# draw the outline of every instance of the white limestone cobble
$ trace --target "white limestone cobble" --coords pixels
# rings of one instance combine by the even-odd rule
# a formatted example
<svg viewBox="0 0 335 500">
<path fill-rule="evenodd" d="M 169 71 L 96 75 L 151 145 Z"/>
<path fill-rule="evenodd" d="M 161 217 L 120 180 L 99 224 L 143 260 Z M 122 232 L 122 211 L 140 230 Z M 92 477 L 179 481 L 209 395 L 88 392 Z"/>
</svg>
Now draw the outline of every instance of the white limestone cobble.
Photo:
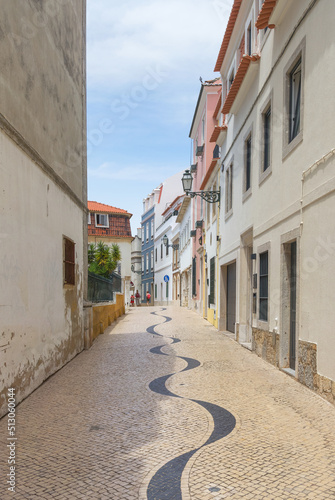
<svg viewBox="0 0 335 500">
<path fill-rule="evenodd" d="M 258 499 L 335 499 L 335 408 L 321 398 L 219 332 L 196 314 L 183 308 L 133 308 L 98 338 L 91 349 L 82 353 L 51 378 L 17 407 L 17 451 L 16 490 L 14 495 L 6 489 L 7 462 L 6 457 L 6 416 L 0 422 L 0 499 L 79 499 L 146 500 L 147 487 L 155 471 L 174 458 L 188 451 L 199 448 L 186 465 L 181 481 L 183 500 Z M 205 409 L 190 399 L 216 404 L 231 412 L 237 420 L 235 428 L 227 437 L 201 448 L 211 434 L 214 420 Z M 179 372 L 166 382 L 167 388 L 182 398 L 175 398 L 157 394 L 149 390 L 149 383 L 157 377 Z M 200 367 L 182 373 L 187 363 L 176 356 L 198 359 Z M 167 356 L 150 353 L 150 348 L 168 343 L 162 350 Z M 155 331 L 165 337 L 159 337 L 146 332 L 146 328 L 157 323 Z M 165 324 L 163 316 L 170 316 L 173 320 Z M 182 341 L 170 344 L 172 336 Z"/>
</svg>

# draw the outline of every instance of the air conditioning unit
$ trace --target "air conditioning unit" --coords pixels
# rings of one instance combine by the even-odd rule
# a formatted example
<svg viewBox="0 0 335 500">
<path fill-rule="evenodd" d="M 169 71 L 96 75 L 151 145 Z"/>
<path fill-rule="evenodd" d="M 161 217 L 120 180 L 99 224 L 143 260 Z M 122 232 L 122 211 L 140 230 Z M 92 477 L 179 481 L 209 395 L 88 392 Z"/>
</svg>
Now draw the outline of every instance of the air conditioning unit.
<svg viewBox="0 0 335 500">
<path fill-rule="evenodd" d="M 190 237 L 195 237 L 196 235 L 196 230 L 191 230 L 190 233 Z"/>
<path fill-rule="evenodd" d="M 198 228 L 202 228 L 203 226 L 203 220 L 199 220 L 197 221 L 196 222 L 195 227 Z"/>
<path fill-rule="evenodd" d="M 197 163 L 193 164 L 192 164 L 190 168 L 191 173 L 193 173 L 197 171 Z"/>
<path fill-rule="evenodd" d="M 202 156 L 204 151 L 204 145 L 200 146 L 198 146 L 196 150 L 196 156 Z"/>
</svg>

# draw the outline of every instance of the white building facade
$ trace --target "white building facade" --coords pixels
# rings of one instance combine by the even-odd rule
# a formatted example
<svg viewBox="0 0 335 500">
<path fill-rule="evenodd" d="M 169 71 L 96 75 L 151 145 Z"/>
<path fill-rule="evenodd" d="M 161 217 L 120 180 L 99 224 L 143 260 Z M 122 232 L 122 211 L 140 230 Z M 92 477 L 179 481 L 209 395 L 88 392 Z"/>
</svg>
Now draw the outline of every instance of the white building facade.
<svg viewBox="0 0 335 500">
<path fill-rule="evenodd" d="M 220 162 L 220 180 L 221 190 L 219 266 L 217 273 L 219 288 L 219 328 L 233 332 L 238 341 L 248 346 L 269 362 L 288 373 L 333 403 L 335 372 L 335 337 L 333 333 L 335 285 L 334 235 L 335 231 L 335 167 L 334 130 L 335 122 L 333 88 L 335 69 L 329 62 L 335 54 L 332 20 L 335 14 L 335 4 L 330 0 L 288 2 L 284 0 L 274 2 L 254 0 L 235 1 L 215 69 L 220 72 L 223 84 L 221 110 L 227 126 L 227 135 L 222 147 Z"/>
</svg>

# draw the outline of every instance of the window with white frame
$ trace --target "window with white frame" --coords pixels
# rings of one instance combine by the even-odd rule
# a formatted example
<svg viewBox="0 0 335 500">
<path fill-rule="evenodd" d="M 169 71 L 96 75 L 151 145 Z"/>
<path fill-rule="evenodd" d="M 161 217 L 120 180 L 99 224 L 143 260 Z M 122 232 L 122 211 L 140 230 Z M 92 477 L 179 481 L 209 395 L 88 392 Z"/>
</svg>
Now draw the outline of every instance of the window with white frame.
<svg viewBox="0 0 335 500">
<path fill-rule="evenodd" d="M 144 256 L 142 256 L 142 274 L 144 274 Z"/>
<path fill-rule="evenodd" d="M 295 65 L 289 74 L 290 99 L 289 114 L 289 143 L 297 136 L 300 131 L 300 121 L 301 99 L 301 74 L 302 62 L 300 57 Z"/>
<path fill-rule="evenodd" d="M 151 223 L 151 239 L 153 239 L 154 235 L 154 222 L 152 218 Z"/>
<path fill-rule="evenodd" d="M 146 242 L 150 241 L 149 240 L 149 221 L 146 225 Z"/>
<path fill-rule="evenodd" d="M 91 214 L 92 213 L 88 212 L 88 224 L 91 224 Z"/>
<path fill-rule="evenodd" d="M 109 227 L 108 214 L 102 214 L 96 213 L 95 216 L 95 223 L 96 227 Z"/>
<path fill-rule="evenodd" d="M 259 319 L 263 321 L 268 321 L 268 251 L 259 254 L 260 261 L 259 276 Z"/>
<path fill-rule="evenodd" d="M 271 151 L 271 104 L 269 104 L 265 111 L 264 111 L 262 115 L 263 129 L 263 155 L 262 168 L 263 172 L 270 167 L 271 159 L 271 155 L 270 157 Z"/>
<path fill-rule="evenodd" d="M 154 265 L 154 252 L 152 249 L 151 254 L 151 271 L 153 271 Z"/>
<path fill-rule="evenodd" d="M 145 234 L 144 236 L 145 229 L 144 231 L 144 227 L 142 224 L 141 233 L 142 245 L 144 244 Z"/>
<path fill-rule="evenodd" d="M 233 163 L 231 163 L 226 170 L 225 179 L 225 210 L 226 214 L 229 214 L 232 209 L 233 193 Z"/>
<path fill-rule="evenodd" d="M 253 51 L 253 46 L 252 27 L 252 23 L 251 20 L 247 27 L 246 32 L 246 45 L 245 43 L 246 49 L 246 54 L 250 56 L 252 56 L 251 55 Z"/>
<path fill-rule="evenodd" d="M 212 219 L 213 221 L 216 217 L 217 213 L 217 205 L 216 203 L 212 203 Z M 217 186 L 216 182 L 215 182 L 212 187 L 212 191 L 217 191 Z"/>
<path fill-rule="evenodd" d="M 233 68 L 230 73 L 228 78 L 228 82 L 227 82 L 228 84 L 227 91 L 228 93 L 234 81 L 235 76 L 235 72 L 234 68 Z"/>
<path fill-rule="evenodd" d="M 284 69 L 285 101 L 284 99 L 285 113 L 284 140 L 283 147 L 283 157 L 290 153 L 296 146 L 302 142 L 303 138 L 303 121 L 304 99 L 304 68 L 306 44 L 306 38 L 304 38 L 291 56 Z"/>
<path fill-rule="evenodd" d="M 146 273 L 150 272 L 149 271 L 149 253 L 147 253 L 146 256 Z"/>
<path fill-rule="evenodd" d="M 244 171 L 244 187 L 243 192 L 247 192 L 251 187 L 251 168 L 252 146 L 252 139 L 251 132 L 245 141 L 244 146 L 244 160 L 245 164 Z"/>
</svg>

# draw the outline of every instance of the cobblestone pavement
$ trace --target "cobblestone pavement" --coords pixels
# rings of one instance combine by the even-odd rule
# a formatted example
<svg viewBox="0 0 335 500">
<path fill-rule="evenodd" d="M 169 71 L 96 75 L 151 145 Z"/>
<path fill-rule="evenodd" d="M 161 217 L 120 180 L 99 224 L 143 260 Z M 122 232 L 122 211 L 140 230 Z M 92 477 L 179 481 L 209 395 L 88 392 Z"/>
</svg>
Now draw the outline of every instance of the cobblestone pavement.
<svg viewBox="0 0 335 500">
<path fill-rule="evenodd" d="M 335 409 L 329 403 L 222 334 L 195 313 L 182 308 L 134 308 L 96 340 L 91 349 L 80 354 L 17 407 L 16 493 L 7 492 L 8 457 L 7 416 L 0 420 L 0 499 L 53 499 L 150 500 L 293 499 L 335 499 Z"/>
</svg>

